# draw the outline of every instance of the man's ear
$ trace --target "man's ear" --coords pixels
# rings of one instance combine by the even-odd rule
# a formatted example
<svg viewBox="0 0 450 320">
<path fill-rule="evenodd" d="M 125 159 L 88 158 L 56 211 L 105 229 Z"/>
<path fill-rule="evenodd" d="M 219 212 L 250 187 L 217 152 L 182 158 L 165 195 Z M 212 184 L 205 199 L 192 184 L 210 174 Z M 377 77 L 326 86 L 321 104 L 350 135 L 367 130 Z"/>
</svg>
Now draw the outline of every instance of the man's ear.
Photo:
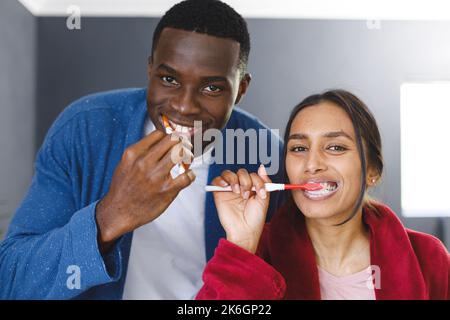
<svg viewBox="0 0 450 320">
<path fill-rule="evenodd" d="M 241 99 L 245 94 L 250 84 L 251 80 L 251 74 L 247 73 L 242 77 L 242 78 L 240 82 L 237 96 L 235 102 L 235 104 L 238 104 Z"/>
</svg>

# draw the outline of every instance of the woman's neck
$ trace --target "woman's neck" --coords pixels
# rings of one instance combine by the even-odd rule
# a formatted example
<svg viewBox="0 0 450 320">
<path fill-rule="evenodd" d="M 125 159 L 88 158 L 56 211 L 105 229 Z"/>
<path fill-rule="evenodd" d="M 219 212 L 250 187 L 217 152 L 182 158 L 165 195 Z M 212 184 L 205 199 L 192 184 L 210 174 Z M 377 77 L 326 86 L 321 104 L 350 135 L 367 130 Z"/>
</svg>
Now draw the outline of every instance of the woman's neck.
<svg viewBox="0 0 450 320">
<path fill-rule="evenodd" d="M 352 274 L 360 271 L 366 268 L 370 265 L 370 257 L 369 234 L 362 221 L 362 209 L 350 220 L 341 226 L 336 226 L 336 219 L 316 219 L 306 218 L 306 227 L 316 255 L 316 263 L 323 269 L 336 276 L 343 276 Z"/>
</svg>

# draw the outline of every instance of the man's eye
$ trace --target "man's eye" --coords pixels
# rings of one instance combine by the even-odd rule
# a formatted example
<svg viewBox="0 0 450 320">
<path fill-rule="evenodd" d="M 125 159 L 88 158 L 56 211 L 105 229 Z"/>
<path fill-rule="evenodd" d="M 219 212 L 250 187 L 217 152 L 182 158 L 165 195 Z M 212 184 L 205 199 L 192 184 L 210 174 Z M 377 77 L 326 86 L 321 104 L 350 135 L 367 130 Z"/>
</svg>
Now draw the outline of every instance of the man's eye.
<svg viewBox="0 0 450 320">
<path fill-rule="evenodd" d="M 216 93 L 221 91 L 221 88 L 217 86 L 213 85 L 207 85 L 209 86 L 205 87 L 205 90 L 208 92 L 212 93 Z"/>
<path fill-rule="evenodd" d="M 327 148 L 329 149 L 329 150 L 338 152 L 342 152 L 347 150 L 348 149 L 342 146 L 337 145 L 333 145 Z"/>
<path fill-rule="evenodd" d="M 164 82 L 169 84 L 172 85 L 178 85 L 178 82 L 175 80 L 176 79 L 170 76 L 162 76 L 161 78 Z"/>
</svg>

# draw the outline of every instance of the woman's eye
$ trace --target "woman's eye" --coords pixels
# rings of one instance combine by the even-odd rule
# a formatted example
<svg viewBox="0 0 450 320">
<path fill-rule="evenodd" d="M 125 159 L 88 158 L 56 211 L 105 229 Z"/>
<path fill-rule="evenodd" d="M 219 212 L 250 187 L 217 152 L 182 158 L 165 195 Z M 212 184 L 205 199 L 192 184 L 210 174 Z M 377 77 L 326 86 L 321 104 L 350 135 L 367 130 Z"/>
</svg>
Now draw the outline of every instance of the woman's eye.
<svg viewBox="0 0 450 320">
<path fill-rule="evenodd" d="M 347 150 L 348 149 L 342 146 L 337 145 L 333 145 L 327 148 L 329 149 L 329 150 L 338 152 L 342 152 Z"/>
<path fill-rule="evenodd" d="M 161 79 L 166 83 L 172 85 L 178 85 L 178 82 L 175 80 L 176 79 L 170 76 L 162 76 Z"/>
<path fill-rule="evenodd" d="M 292 152 L 302 152 L 306 151 L 306 148 L 301 146 L 294 146 L 296 147 L 291 147 L 290 150 Z"/>
<path fill-rule="evenodd" d="M 212 93 L 216 93 L 221 91 L 221 88 L 214 85 L 209 85 L 205 87 L 205 90 L 208 92 Z"/>
</svg>

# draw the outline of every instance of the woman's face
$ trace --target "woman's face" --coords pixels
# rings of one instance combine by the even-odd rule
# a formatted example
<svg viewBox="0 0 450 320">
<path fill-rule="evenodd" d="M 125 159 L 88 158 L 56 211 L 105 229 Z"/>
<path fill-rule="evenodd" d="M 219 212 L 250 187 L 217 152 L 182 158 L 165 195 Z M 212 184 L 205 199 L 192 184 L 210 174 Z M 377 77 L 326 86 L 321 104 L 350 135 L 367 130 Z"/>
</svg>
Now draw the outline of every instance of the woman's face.
<svg viewBox="0 0 450 320">
<path fill-rule="evenodd" d="M 286 168 L 290 183 L 299 184 L 309 182 L 320 182 L 325 189 L 313 192 L 300 190 L 296 190 L 292 192 L 295 203 L 307 218 L 335 218 L 339 221 L 343 221 L 350 215 L 359 196 L 361 181 L 361 162 L 359 157 L 353 125 L 347 113 L 341 108 L 330 102 L 324 102 L 305 108 L 297 114 L 292 124 L 287 144 Z"/>
</svg>

